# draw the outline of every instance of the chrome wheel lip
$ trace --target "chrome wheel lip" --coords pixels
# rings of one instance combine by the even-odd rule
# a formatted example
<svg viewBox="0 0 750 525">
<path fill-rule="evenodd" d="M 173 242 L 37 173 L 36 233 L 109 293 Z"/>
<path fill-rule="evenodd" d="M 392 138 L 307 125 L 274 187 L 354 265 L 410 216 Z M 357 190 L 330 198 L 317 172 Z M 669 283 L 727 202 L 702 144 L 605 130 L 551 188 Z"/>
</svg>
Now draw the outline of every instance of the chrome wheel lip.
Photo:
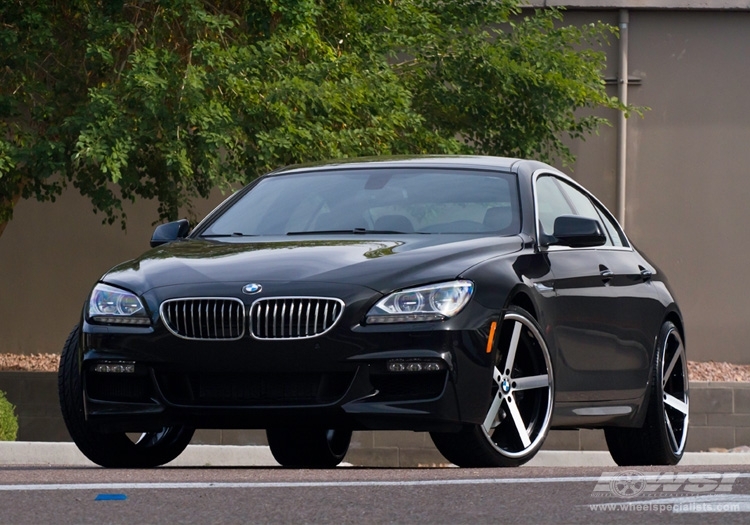
<svg viewBox="0 0 750 525">
<path fill-rule="evenodd" d="M 660 392 L 662 399 L 662 408 L 666 435 L 671 452 L 676 456 L 681 456 L 684 452 L 687 438 L 689 421 L 689 383 L 687 363 L 684 344 L 678 330 L 673 325 L 665 338 L 663 347 L 659 350 L 663 352 L 661 363 L 661 385 Z M 665 388 L 679 363 L 684 389 L 681 399 Z M 685 414 L 682 420 L 682 431 L 678 440 L 671 422 L 674 418 L 670 416 L 670 409 L 672 414 L 676 412 Z M 671 340 L 677 341 L 678 349 L 673 359 L 680 359 L 678 363 L 665 363 L 667 350 Z M 673 401 L 670 405 L 668 395 L 682 404 L 678 405 Z M 666 374 L 665 367 L 669 367 Z"/>
<path fill-rule="evenodd" d="M 132 440 L 135 446 L 142 448 L 151 448 L 164 442 L 174 431 L 175 427 L 170 426 L 166 426 L 157 431 L 153 431 L 134 433 L 135 434 L 140 434 Z"/>
<path fill-rule="evenodd" d="M 539 346 L 544 359 L 548 378 L 547 391 L 547 401 L 542 423 L 532 440 L 519 451 L 507 450 L 497 445 L 492 438 L 492 429 L 488 432 L 486 425 L 479 425 L 483 434 L 491 446 L 498 452 L 504 456 L 515 459 L 523 458 L 534 453 L 546 437 L 551 422 L 554 400 L 554 376 L 549 353 L 547 345 L 537 327 L 525 316 L 512 312 L 508 312 L 503 317 L 502 322 L 515 321 L 530 331 Z M 512 370 L 506 375 L 507 370 L 499 370 L 496 365 L 493 375 L 499 388 L 497 395 L 501 398 L 501 402 L 517 413 L 516 417 L 521 417 L 516 407 L 508 404 L 506 400 L 513 398 L 515 390 L 513 386 Z M 486 422 L 494 408 L 495 402 L 493 401 L 488 412 Z"/>
</svg>

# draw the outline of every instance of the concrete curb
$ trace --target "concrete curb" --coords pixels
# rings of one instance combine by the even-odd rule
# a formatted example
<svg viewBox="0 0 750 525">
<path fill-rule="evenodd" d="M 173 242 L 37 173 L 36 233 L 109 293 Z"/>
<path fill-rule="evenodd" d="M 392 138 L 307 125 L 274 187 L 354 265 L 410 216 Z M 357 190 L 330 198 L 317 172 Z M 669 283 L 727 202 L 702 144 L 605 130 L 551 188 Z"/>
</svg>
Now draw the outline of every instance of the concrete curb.
<svg viewBox="0 0 750 525">
<path fill-rule="evenodd" d="M 278 466 L 267 446 L 242 446 L 190 445 L 182 455 L 166 466 L 173 467 L 267 467 Z M 81 454 L 74 443 L 27 442 L 0 442 L 0 466 L 18 465 L 29 466 L 67 466 L 94 467 L 95 465 Z M 534 467 L 616 467 L 609 454 L 604 451 L 540 451 L 528 465 Z M 750 465 L 750 453 L 711 452 L 706 453 L 687 452 L 679 466 Z"/>
<path fill-rule="evenodd" d="M 0 466 L 6 465 L 45 466 L 96 466 L 81 453 L 74 443 L 28 442 L 0 442 Z M 225 446 L 203 445 L 189 445 L 185 451 L 167 466 L 178 467 L 231 466 L 239 467 L 254 466 L 278 466 L 267 446 Z"/>
<path fill-rule="evenodd" d="M 545 467 L 617 467 L 608 451 L 547 451 L 541 450 L 526 466 Z M 728 452 L 686 452 L 678 466 L 742 465 L 750 465 L 750 453 Z M 669 470 L 670 466 L 664 469 Z"/>
</svg>

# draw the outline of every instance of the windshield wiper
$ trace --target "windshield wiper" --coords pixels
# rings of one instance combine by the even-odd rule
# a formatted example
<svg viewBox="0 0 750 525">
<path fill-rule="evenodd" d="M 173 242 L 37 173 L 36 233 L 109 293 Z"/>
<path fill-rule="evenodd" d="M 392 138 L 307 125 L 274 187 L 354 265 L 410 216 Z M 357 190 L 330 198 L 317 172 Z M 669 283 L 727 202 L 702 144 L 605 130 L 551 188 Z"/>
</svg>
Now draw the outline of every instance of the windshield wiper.
<svg viewBox="0 0 750 525">
<path fill-rule="evenodd" d="M 327 234 L 399 234 L 420 233 L 422 232 L 407 232 L 392 230 L 373 230 L 362 228 L 353 228 L 355 229 L 343 230 L 324 230 L 302 231 L 287 232 L 287 235 L 304 235 Z"/>
<path fill-rule="evenodd" d="M 311 230 L 309 231 L 299 231 L 287 232 L 286 235 L 304 235 L 325 234 L 347 234 L 354 233 L 356 230 Z"/>
<path fill-rule="evenodd" d="M 258 235 L 252 234 L 246 234 L 239 232 L 235 232 L 230 234 L 208 234 L 200 235 L 200 237 L 205 238 L 217 238 L 238 237 L 254 237 Z"/>
</svg>

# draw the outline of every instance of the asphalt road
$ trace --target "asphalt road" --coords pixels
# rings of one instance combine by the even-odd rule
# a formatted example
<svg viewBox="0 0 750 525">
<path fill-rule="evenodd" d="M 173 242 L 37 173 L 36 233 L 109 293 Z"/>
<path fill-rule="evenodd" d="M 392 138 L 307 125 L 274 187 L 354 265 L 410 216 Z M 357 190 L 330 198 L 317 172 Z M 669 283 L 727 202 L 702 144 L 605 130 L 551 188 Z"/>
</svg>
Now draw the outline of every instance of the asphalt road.
<svg viewBox="0 0 750 525">
<path fill-rule="evenodd" d="M 0 524 L 81 523 L 407 523 L 529 523 L 533 524 L 554 523 L 747 523 L 750 518 L 750 474 L 745 466 L 707 467 L 571 468 L 464 469 L 452 468 L 400 469 L 339 468 L 330 470 L 296 470 L 277 468 L 170 467 L 148 470 L 109 470 L 93 467 L 54 467 L 0 466 Z"/>
</svg>

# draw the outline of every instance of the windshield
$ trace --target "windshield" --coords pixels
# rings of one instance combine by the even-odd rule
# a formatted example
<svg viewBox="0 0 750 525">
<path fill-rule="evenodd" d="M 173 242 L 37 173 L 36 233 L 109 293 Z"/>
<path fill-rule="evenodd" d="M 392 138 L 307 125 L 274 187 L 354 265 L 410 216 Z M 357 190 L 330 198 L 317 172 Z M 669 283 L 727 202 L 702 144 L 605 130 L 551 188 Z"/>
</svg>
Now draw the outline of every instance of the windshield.
<svg viewBox="0 0 750 525">
<path fill-rule="evenodd" d="M 400 169 L 337 170 L 280 176 L 271 176 L 260 181 L 203 231 L 202 237 L 302 235 L 321 233 L 415 233 L 430 234 L 453 233 L 492 233 L 506 235 L 520 233 L 520 219 L 516 179 L 514 174 L 471 170 L 422 168 Z"/>
</svg>

